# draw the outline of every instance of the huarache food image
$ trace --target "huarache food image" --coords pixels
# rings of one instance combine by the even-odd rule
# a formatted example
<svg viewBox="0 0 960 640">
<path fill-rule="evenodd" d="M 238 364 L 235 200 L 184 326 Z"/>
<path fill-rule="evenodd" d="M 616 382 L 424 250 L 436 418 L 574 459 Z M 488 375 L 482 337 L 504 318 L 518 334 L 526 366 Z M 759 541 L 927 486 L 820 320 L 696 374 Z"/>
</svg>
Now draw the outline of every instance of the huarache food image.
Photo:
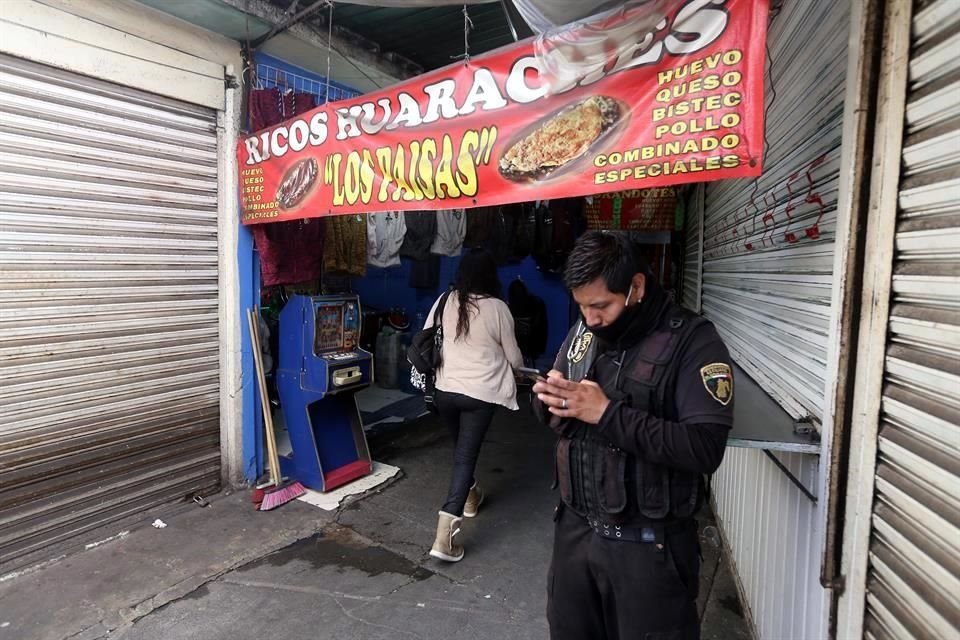
<svg viewBox="0 0 960 640">
<path fill-rule="evenodd" d="M 291 209 L 299 205 L 311 189 L 318 175 L 318 164 L 314 158 L 308 158 L 293 165 L 287 172 L 277 190 L 276 199 L 280 209 Z"/>
<path fill-rule="evenodd" d="M 618 100 L 604 96 L 592 96 L 551 115 L 529 133 L 509 146 L 499 161 L 499 170 L 504 177 L 512 179 L 540 179 L 580 158 L 609 131 L 622 121 L 627 112 Z"/>
</svg>

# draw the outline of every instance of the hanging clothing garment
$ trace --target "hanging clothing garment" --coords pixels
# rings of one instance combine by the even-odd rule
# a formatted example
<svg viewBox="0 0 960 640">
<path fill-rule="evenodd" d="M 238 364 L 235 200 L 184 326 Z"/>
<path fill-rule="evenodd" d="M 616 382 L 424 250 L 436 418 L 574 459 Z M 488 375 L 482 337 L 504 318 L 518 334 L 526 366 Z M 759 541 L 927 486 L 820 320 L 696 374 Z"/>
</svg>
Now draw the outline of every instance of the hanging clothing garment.
<svg viewBox="0 0 960 640">
<path fill-rule="evenodd" d="M 583 198 L 567 198 L 551 201 L 550 205 L 554 212 L 554 252 L 558 255 L 558 259 L 561 263 L 560 269 L 565 265 L 567 255 L 573 248 L 577 238 L 587 229 L 582 215 L 583 207 Z"/>
<path fill-rule="evenodd" d="M 400 265 L 400 250 L 405 238 L 406 226 L 404 213 L 398 211 L 373 214 L 367 214 L 367 245 L 368 263 L 372 266 L 383 268 Z"/>
<path fill-rule="evenodd" d="M 551 201 L 547 204 L 541 204 L 537 212 L 537 238 L 534 256 L 540 270 L 558 274 L 562 272 L 566 263 L 566 258 L 572 249 L 577 238 L 585 229 L 585 222 L 582 213 L 582 198 L 569 198 Z"/>
<path fill-rule="evenodd" d="M 509 208 L 509 212 L 514 219 L 512 224 L 514 241 L 512 248 L 512 260 L 521 261 L 533 253 L 536 240 L 536 209 L 530 202 Z"/>
<path fill-rule="evenodd" d="M 349 214 L 350 215 L 329 216 L 324 219 L 327 227 L 327 235 L 323 262 L 325 270 L 360 277 L 366 275 L 367 249 L 367 225 L 365 215 Z"/>
<path fill-rule="evenodd" d="M 305 219 L 254 225 L 250 227 L 256 249 L 260 256 L 262 284 L 266 286 L 285 285 L 320 278 L 322 272 L 325 235 L 325 225 L 322 220 L 312 219 Z"/>
<path fill-rule="evenodd" d="M 532 254 L 536 262 L 539 269 L 543 271 L 549 271 L 551 264 L 553 253 L 554 224 L 552 212 L 546 204 L 542 203 L 535 208 L 536 224 L 536 238 L 533 252 Z"/>
<path fill-rule="evenodd" d="M 284 101 L 283 105 L 284 111 L 284 119 L 288 119 L 313 109 L 317 106 L 315 97 L 311 94 L 307 93 L 295 93 L 291 91 L 287 91 L 284 95 Z"/>
<path fill-rule="evenodd" d="M 250 92 L 248 108 L 251 132 L 270 127 L 316 107 L 316 98 L 310 93 L 298 93 L 273 87 L 274 88 L 255 89 Z"/>
<path fill-rule="evenodd" d="M 251 227 L 254 243 L 260 257 L 262 284 L 268 286 L 293 284 L 320 278 L 323 266 L 323 250 L 326 225 L 317 218 L 259 224 Z M 313 97 L 308 94 L 283 93 L 277 88 L 251 90 L 249 100 L 249 115 L 251 131 L 256 131 L 275 125 L 290 117 L 311 109 L 315 106 Z"/>
<path fill-rule="evenodd" d="M 423 290 L 436 291 L 439 283 L 441 260 L 440 255 L 428 254 L 427 257 L 421 260 L 412 260 L 409 283 L 410 287 Z"/>
<path fill-rule="evenodd" d="M 515 333 L 520 350 L 526 359 L 534 361 L 545 353 L 548 333 L 548 319 L 546 306 L 543 299 L 530 293 L 524 282 L 518 279 L 510 284 L 508 290 L 508 305 L 514 320 Z"/>
<path fill-rule="evenodd" d="M 431 249 L 431 253 L 455 258 L 461 254 L 466 233 L 467 224 L 466 213 L 464 209 L 436 211 L 435 215 L 437 222 L 437 233 Z"/>
<path fill-rule="evenodd" d="M 437 232 L 437 219 L 434 212 L 410 212 L 405 214 L 406 232 L 403 244 L 400 251 L 400 256 L 416 260 L 423 260 L 429 257 L 431 247 L 434 242 Z"/>
<path fill-rule="evenodd" d="M 512 224 L 515 220 L 508 212 L 508 208 L 503 206 L 497 207 L 493 218 L 492 234 L 484 247 L 493 257 L 498 267 L 506 266 L 512 258 L 514 242 L 514 228 Z"/>
<path fill-rule="evenodd" d="M 479 248 L 487 248 L 495 234 L 497 217 L 497 207 L 478 207 L 480 208 L 470 209 L 467 213 L 467 228 L 464 243 L 464 247 L 468 249 Z"/>
<path fill-rule="evenodd" d="M 251 131 L 257 131 L 274 125 L 283 121 L 283 110 L 280 90 L 276 88 L 268 88 L 266 89 L 255 89 L 250 92 L 248 109 L 249 117 L 249 124 Z"/>
</svg>

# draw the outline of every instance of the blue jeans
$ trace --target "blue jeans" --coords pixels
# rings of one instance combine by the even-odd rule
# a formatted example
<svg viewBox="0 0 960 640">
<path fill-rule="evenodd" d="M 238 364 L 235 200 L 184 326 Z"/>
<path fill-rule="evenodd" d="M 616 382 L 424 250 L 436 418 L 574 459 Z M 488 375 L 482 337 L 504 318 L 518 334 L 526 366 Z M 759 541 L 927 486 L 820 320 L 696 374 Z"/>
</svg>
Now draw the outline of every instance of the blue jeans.
<svg viewBox="0 0 960 640">
<path fill-rule="evenodd" d="M 464 506 L 470 489 L 474 482 L 474 473 L 482 443 L 496 410 L 496 405 L 462 395 L 436 390 L 436 404 L 441 417 L 451 435 L 454 447 L 453 466 L 451 479 L 446 500 L 441 510 L 458 517 L 463 515 Z"/>
</svg>

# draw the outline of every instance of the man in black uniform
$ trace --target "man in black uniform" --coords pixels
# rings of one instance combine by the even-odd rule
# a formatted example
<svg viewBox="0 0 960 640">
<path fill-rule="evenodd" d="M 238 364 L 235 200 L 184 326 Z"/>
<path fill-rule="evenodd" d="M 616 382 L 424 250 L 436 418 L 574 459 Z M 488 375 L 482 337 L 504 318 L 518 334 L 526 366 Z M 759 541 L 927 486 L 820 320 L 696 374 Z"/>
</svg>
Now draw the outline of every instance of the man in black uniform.
<svg viewBox="0 0 960 640">
<path fill-rule="evenodd" d="M 721 462 L 733 416 L 733 378 L 728 352 L 711 323 L 674 305 L 646 268 L 635 247 L 622 233 L 587 232 L 569 255 L 564 278 L 583 316 L 571 330 L 548 377 L 534 385 L 536 413 L 559 434 L 556 461 L 561 500 L 557 508 L 553 557 L 548 579 L 548 616 L 552 640 L 698 640 L 699 537 L 694 516 L 705 500 L 704 474 L 713 473 Z"/>
</svg>

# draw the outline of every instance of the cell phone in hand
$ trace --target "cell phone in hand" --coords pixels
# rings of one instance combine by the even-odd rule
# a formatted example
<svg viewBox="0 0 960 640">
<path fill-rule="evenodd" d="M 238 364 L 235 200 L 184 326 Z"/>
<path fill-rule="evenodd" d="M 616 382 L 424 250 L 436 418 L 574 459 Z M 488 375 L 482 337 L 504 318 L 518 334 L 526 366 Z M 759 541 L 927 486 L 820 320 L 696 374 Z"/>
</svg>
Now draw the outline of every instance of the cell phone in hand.
<svg viewBox="0 0 960 640">
<path fill-rule="evenodd" d="M 535 368 L 520 367 L 515 369 L 515 374 L 517 378 L 527 381 L 534 382 L 542 381 L 546 380 L 546 374 Z"/>
</svg>

